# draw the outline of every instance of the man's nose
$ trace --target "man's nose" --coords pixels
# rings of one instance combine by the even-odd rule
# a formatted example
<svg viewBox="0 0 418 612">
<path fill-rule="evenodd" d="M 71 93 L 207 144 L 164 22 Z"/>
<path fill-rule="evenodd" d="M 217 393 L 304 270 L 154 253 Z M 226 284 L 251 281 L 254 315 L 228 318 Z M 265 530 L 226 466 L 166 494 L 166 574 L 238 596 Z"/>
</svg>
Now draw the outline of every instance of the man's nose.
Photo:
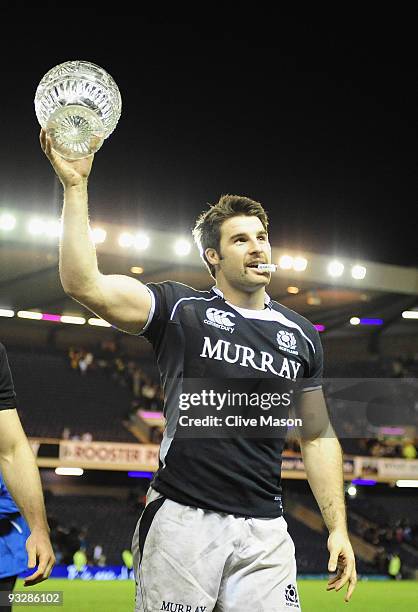
<svg viewBox="0 0 418 612">
<path fill-rule="evenodd" d="M 262 252 L 262 246 L 258 240 L 256 239 L 254 239 L 250 241 L 249 245 L 249 249 L 250 253 L 258 252 Z"/>
</svg>

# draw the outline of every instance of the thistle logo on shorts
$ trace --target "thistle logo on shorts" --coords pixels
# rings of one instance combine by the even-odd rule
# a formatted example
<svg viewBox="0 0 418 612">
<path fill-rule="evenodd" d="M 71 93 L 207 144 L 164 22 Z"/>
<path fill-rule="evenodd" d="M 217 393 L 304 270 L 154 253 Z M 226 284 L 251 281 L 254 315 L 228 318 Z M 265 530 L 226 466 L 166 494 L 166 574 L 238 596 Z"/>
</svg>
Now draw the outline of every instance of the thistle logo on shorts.
<svg viewBox="0 0 418 612">
<path fill-rule="evenodd" d="M 204 321 L 204 323 L 229 332 L 233 334 L 235 323 L 229 319 L 231 317 L 235 318 L 235 314 L 230 312 L 221 310 L 214 308 L 209 308 L 206 312 L 206 317 L 207 317 Z"/>
<path fill-rule="evenodd" d="M 286 586 L 285 590 L 285 594 L 286 606 L 291 607 L 298 608 L 299 610 L 299 604 L 297 591 L 296 587 L 292 584 L 290 584 Z"/>
<path fill-rule="evenodd" d="M 276 338 L 280 348 L 285 351 L 290 353 L 294 355 L 298 355 L 298 351 L 294 349 L 296 349 L 296 339 L 293 333 L 282 330 L 280 330 L 277 334 Z"/>
</svg>

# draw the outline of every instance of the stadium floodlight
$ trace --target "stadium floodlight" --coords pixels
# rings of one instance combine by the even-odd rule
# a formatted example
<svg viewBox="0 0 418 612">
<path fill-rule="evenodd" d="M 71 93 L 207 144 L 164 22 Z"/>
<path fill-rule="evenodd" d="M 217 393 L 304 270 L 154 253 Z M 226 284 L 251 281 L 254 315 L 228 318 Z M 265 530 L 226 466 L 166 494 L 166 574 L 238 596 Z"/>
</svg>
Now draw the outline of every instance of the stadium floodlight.
<svg viewBox="0 0 418 612">
<path fill-rule="evenodd" d="M 418 480 L 397 480 L 396 482 L 396 486 L 402 488 L 418 488 Z"/>
<path fill-rule="evenodd" d="M 153 411 L 149 411 L 141 409 L 138 409 L 138 414 L 141 418 L 146 419 L 150 419 L 159 420 L 164 419 L 164 415 L 163 412 Z"/>
<path fill-rule="evenodd" d="M 354 265 L 351 270 L 351 274 L 353 278 L 357 280 L 361 280 L 365 278 L 366 274 L 366 270 L 367 271 L 365 267 L 361 265 Z"/>
<path fill-rule="evenodd" d="M 82 468 L 72 467 L 57 467 L 54 472 L 58 475 L 75 476 L 79 476 L 83 475 L 84 471 Z"/>
<path fill-rule="evenodd" d="M 46 232 L 46 225 L 45 221 L 39 218 L 31 218 L 28 223 L 27 226 L 27 230 L 31 235 L 36 236 L 40 235 Z"/>
<path fill-rule="evenodd" d="M 127 232 L 123 232 L 119 237 L 118 242 L 119 246 L 124 247 L 122 248 L 127 248 L 131 247 L 134 243 L 134 236 L 131 234 Z"/>
<path fill-rule="evenodd" d="M 339 277 L 343 274 L 344 270 L 344 264 L 343 264 L 337 260 L 333 260 L 328 264 L 327 269 L 329 275 L 335 278 Z"/>
<path fill-rule="evenodd" d="M 320 305 L 322 301 L 320 296 L 317 294 L 315 290 L 313 291 L 309 291 L 307 294 L 306 303 L 313 306 Z"/>
<path fill-rule="evenodd" d="M 294 286 L 290 286 L 287 288 L 287 292 L 291 294 L 298 294 L 299 292 L 299 288 Z"/>
<path fill-rule="evenodd" d="M 359 325 L 360 323 L 360 318 L 356 317 L 351 317 L 350 320 L 350 324 L 353 325 Z"/>
<path fill-rule="evenodd" d="M 104 320 L 99 318 L 89 318 L 87 322 L 89 323 L 87 324 L 94 326 L 111 327 L 111 324 Z"/>
<path fill-rule="evenodd" d="M 10 231 L 14 229 L 16 225 L 16 218 L 12 215 L 8 213 L 4 213 L 0 215 L 0 229 L 6 231 Z"/>
<path fill-rule="evenodd" d="M 134 266 L 129 270 L 134 274 L 142 274 L 144 271 L 143 267 L 139 266 Z"/>
<path fill-rule="evenodd" d="M 406 311 L 402 312 L 402 317 L 405 319 L 418 319 L 418 310 L 416 311 Z"/>
<path fill-rule="evenodd" d="M 43 316 L 43 314 L 38 312 L 26 311 L 18 311 L 17 313 L 17 317 L 21 318 L 37 320 L 41 320 Z"/>
<path fill-rule="evenodd" d="M 347 489 L 347 494 L 351 497 L 355 497 L 357 494 L 357 490 L 356 486 L 352 485 L 350 485 Z"/>
<path fill-rule="evenodd" d="M 372 486 L 376 485 L 376 480 L 371 479 L 367 479 L 360 478 L 352 480 L 352 485 L 365 486 Z"/>
<path fill-rule="evenodd" d="M 279 262 L 279 267 L 284 270 L 290 270 L 292 267 L 294 262 L 294 258 L 292 256 L 288 255 L 284 255 L 280 257 Z"/>
<path fill-rule="evenodd" d="M 405 433 L 405 428 L 401 427 L 382 427 L 378 429 L 382 435 L 399 436 L 403 436 Z"/>
<path fill-rule="evenodd" d="M 86 323 L 86 319 L 82 317 L 73 316 L 69 316 L 63 315 L 65 316 L 61 316 L 61 322 L 71 324 L 82 325 Z"/>
<path fill-rule="evenodd" d="M 61 220 L 54 219 L 52 220 L 48 220 L 44 222 L 44 232 L 48 237 L 55 238 L 60 237 L 62 233 L 62 224 Z"/>
<path fill-rule="evenodd" d="M 98 228 L 91 229 L 91 234 L 93 241 L 95 244 L 99 244 L 103 243 L 106 239 L 107 233 L 104 229 L 97 227 Z"/>
<path fill-rule="evenodd" d="M 174 249 L 175 253 L 179 256 L 188 256 L 191 250 L 191 242 L 185 239 L 178 239 L 175 243 L 174 245 Z"/>
<path fill-rule="evenodd" d="M 48 313 L 43 313 L 42 316 L 42 320 L 50 321 L 55 322 L 61 322 L 61 315 L 50 314 Z"/>
<path fill-rule="evenodd" d="M 147 249 L 150 243 L 150 239 L 149 236 L 142 232 L 140 232 L 135 235 L 134 240 L 134 245 L 137 250 L 143 250 Z"/>
<path fill-rule="evenodd" d="M 296 271 L 305 271 L 307 267 L 308 262 L 306 258 L 299 256 L 294 258 L 293 265 L 293 269 Z"/>
<path fill-rule="evenodd" d="M 10 317 L 8 318 L 14 317 L 14 313 L 15 314 L 13 310 L 1 309 L 0 310 L 0 317 Z"/>
<path fill-rule="evenodd" d="M 379 318 L 361 318 L 360 320 L 360 324 L 363 325 L 381 325 L 383 324 L 383 320 Z"/>
</svg>

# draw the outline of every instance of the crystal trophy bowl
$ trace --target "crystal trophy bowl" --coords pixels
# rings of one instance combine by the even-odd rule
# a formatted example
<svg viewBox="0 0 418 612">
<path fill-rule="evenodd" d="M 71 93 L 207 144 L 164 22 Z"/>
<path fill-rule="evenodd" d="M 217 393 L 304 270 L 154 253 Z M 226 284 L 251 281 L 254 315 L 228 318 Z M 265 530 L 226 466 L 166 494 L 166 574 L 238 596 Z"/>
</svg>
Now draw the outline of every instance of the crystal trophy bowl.
<svg viewBox="0 0 418 612">
<path fill-rule="evenodd" d="M 39 122 L 51 138 L 53 149 L 63 157 L 70 159 L 79 159 L 96 152 L 114 130 L 121 114 L 121 98 L 119 90 L 114 80 L 103 68 L 86 61 L 69 61 L 54 67 L 45 74 L 37 88 L 34 101 L 36 115 Z"/>
</svg>

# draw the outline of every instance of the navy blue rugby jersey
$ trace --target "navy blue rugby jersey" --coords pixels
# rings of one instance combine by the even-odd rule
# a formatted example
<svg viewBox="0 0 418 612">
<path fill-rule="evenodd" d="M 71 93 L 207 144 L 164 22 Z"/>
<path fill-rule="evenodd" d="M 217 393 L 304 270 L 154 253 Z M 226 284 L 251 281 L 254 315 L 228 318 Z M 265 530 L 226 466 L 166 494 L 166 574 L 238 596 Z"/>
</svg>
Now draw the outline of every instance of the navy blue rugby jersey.
<svg viewBox="0 0 418 612">
<path fill-rule="evenodd" d="M 160 465 L 152 483 L 153 487 L 167 497 L 181 504 L 242 516 L 272 518 L 282 515 L 281 492 L 281 459 L 284 443 L 284 436 L 250 437 L 238 435 L 233 437 L 183 437 L 180 432 L 183 413 L 179 406 L 179 395 L 193 383 L 193 390 L 207 379 L 226 390 L 232 381 L 236 390 L 238 380 L 245 381 L 245 389 L 258 390 L 263 383 L 277 390 L 303 386 L 303 392 L 320 388 L 323 364 L 323 353 L 318 331 L 307 319 L 266 296 L 264 310 L 251 310 L 238 307 L 226 301 L 218 288 L 214 287 L 209 291 L 199 291 L 178 282 L 166 281 L 146 284 L 151 296 L 152 303 L 148 319 L 141 333 L 152 345 L 155 352 L 165 396 L 164 413 L 167 423 L 160 449 Z"/>
</svg>

